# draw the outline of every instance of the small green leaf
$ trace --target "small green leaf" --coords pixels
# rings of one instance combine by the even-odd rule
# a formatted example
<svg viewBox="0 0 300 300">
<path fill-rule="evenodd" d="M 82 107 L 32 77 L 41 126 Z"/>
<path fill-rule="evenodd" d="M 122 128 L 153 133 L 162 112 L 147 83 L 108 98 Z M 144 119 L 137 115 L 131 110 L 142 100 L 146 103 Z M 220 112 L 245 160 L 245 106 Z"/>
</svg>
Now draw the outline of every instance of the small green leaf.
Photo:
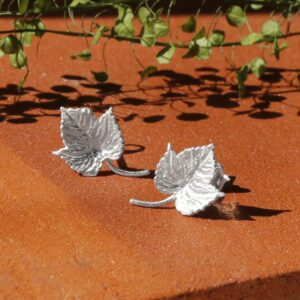
<svg viewBox="0 0 300 300">
<path fill-rule="evenodd" d="M 90 60 L 92 55 L 90 51 L 88 50 L 83 50 L 83 51 L 75 55 L 71 56 L 71 59 L 81 59 L 85 61 L 86 61 Z"/>
<path fill-rule="evenodd" d="M 96 81 L 101 83 L 107 81 L 108 79 L 108 74 L 105 72 L 94 72 L 92 71 L 94 78 Z"/>
<path fill-rule="evenodd" d="M 153 66 L 149 66 L 146 68 L 141 72 L 140 73 L 141 77 L 143 80 L 146 79 L 152 74 L 156 72 L 157 72 L 157 67 Z"/>
<path fill-rule="evenodd" d="M 0 58 L 4 56 L 5 54 L 1 49 L 0 52 Z"/>
<path fill-rule="evenodd" d="M 157 38 L 166 36 L 168 34 L 169 30 L 168 26 L 163 20 L 159 19 L 154 21 L 153 22 L 153 30 Z"/>
<path fill-rule="evenodd" d="M 243 25 L 246 21 L 246 15 L 244 11 L 241 7 L 237 5 L 233 5 L 227 10 L 226 14 L 226 18 L 229 24 L 233 26 L 239 27 Z"/>
<path fill-rule="evenodd" d="M 248 76 L 248 74 L 250 70 L 250 66 L 251 65 L 247 64 L 243 66 L 242 66 L 240 70 L 237 72 L 237 76 L 238 92 L 240 98 L 243 98 L 245 95 L 246 90 L 245 89 L 245 82 Z"/>
<path fill-rule="evenodd" d="M 244 64 L 246 65 L 243 65 L 240 69 L 237 74 L 238 78 L 238 80 L 243 82 L 246 81 L 248 74 L 251 69 L 249 64 Z"/>
<path fill-rule="evenodd" d="M 191 58 L 193 58 L 198 54 L 199 50 L 199 45 L 198 47 L 197 43 L 193 42 L 190 45 L 189 50 L 181 57 L 186 59 Z"/>
<path fill-rule="evenodd" d="M 254 10 L 259 10 L 263 8 L 263 4 L 250 4 L 250 7 Z"/>
<path fill-rule="evenodd" d="M 6 54 L 13 54 L 17 53 L 20 49 L 21 48 L 21 44 L 19 40 L 13 35 L 9 35 L 1 40 L 1 43 L 0 47 L 1 51 L 5 53 Z"/>
<path fill-rule="evenodd" d="M 257 57 L 259 58 L 255 58 L 251 61 L 250 66 L 252 73 L 256 75 L 257 78 L 259 78 L 263 75 L 265 71 L 266 63 L 264 59 Z"/>
<path fill-rule="evenodd" d="M 176 49 L 174 45 L 170 44 L 170 45 L 164 48 L 160 51 L 159 52 L 156 57 L 159 64 L 166 64 L 170 63 L 171 60 L 174 55 Z"/>
<path fill-rule="evenodd" d="M 191 15 L 186 23 L 185 23 L 181 26 L 183 31 L 185 32 L 189 32 L 190 33 L 195 31 L 196 29 L 196 21 L 194 17 L 192 16 Z"/>
<path fill-rule="evenodd" d="M 27 58 L 25 52 L 21 50 L 20 49 L 17 53 L 11 54 L 9 56 L 10 61 L 11 65 L 15 68 L 21 69 L 25 67 L 27 62 Z"/>
<path fill-rule="evenodd" d="M 262 40 L 264 36 L 260 33 L 255 33 L 253 32 L 248 35 L 248 36 L 241 40 L 241 44 L 245 46 L 247 45 L 251 45 L 257 43 L 257 42 Z"/>
<path fill-rule="evenodd" d="M 35 32 L 35 35 L 38 37 L 42 37 L 44 34 L 43 30 L 44 32 L 46 29 L 46 25 L 39 19 L 36 20 L 35 28 L 38 30 L 40 30 L 40 32 Z"/>
<path fill-rule="evenodd" d="M 216 45 L 217 46 L 222 45 L 223 41 L 224 43 L 225 36 L 225 32 L 221 30 L 214 30 L 211 34 L 209 38 L 209 40 L 212 45 Z"/>
<path fill-rule="evenodd" d="M 144 25 L 149 23 L 149 18 L 152 14 L 146 7 L 142 6 L 142 8 L 141 6 L 138 12 L 138 16 L 140 20 L 140 22 Z"/>
<path fill-rule="evenodd" d="M 122 22 L 118 21 L 114 27 L 113 30 L 114 34 L 115 34 L 120 37 L 133 37 L 134 29 L 134 27 L 132 26 L 127 26 Z"/>
<path fill-rule="evenodd" d="M 195 41 L 204 37 L 205 36 L 205 32 L 206 32 L 204 27 L 203 26 L 193 38 L 194 42 Z"/>
<path fill-rule="evenodd" d="M 36 0 L 33 5 L 34 13 L 38 14 L 47 12 L 48 10 L 51 6 L 52 1 L 46 0 Z"/>
<path fill-rule="evenodd" d="M 261 4 L 257 3 L 254 4 L 250 4 L 250 7 L 254 10 L 259 10 L 263 8 L 264 4 L 265 1 L 266 3 L 266 0 L 256 0 L 256 2 L 261 2 Z"/>
<path fill-rule="evenodd" d="M 19 13 L 22 15 L 23 14 L 26 12 L 29 4 L 29 0 L 18 0 Z"/>
<path fill-rule="evenodd" d="M 289 46 L 289 44 L 285 42 L 283 43 L 279 46 L 277 38 L 274 39 L 272 54 L 273 55 L 275 56 L 278 61 L 280 58 L 280 53 Z"/>
<path fill-rule="evenodd" d="M 134 16 L 132 10 L 128 5 L 122 4 L 117 4 L 113 6 L 118 9 L 118 14 L 117 21 L 114 27 L 113 28 L 113 33 L 118 36 L 123 37 L 133 37 L 134 31 L 133 20 Z"/>
<path fill-rule="evenodd" d="M 103 35 L 103 34 L 109 30 L 107 26 L 99 26 L 97 30 L 94 35 L 92 43 L 94 45 L 96 45 L 99 41 Z"/>
<path fill-rule="evenodd" d="M 83 5 L 88 3 L 92 3 L 92 1 L 88 0 L 73 0 L 69 6 L 70 7 L 75 7 L 79 5 Z"/>
<path fill-rule="evenodd" d="M 281 31 L 281 27 L 279 23 L 273 20 L 268 20 L 262 27 L 262 34 L 266 36 L 274 37 L 278 37 L 282 35 Z"/>
<path fill-rule="evenodd" d="M 198 58 L 202 60 L 207 60 L 210 56 L 212 52 L 212 49 L 210 41 L 205 37 L 202 38 L 197 40 L 196 42 L 199 47 L 199 50 L 197 55 L 195 56 Z"/>
<path fill-rule="evenodd" d="M 154 32 L 151 26 L 147 25 L 144 25 L 142 29 L 141 43 L 143 46 L 150 47 L 154 45 L 156 41 L 156 37 Z"/>
</svg>

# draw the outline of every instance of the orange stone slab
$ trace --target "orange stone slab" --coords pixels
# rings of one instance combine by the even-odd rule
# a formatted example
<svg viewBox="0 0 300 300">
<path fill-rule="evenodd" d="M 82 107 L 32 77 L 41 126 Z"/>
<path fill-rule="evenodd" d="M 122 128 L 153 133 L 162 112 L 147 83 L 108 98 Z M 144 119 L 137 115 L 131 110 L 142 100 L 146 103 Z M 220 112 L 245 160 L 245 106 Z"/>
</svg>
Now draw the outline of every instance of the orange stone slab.
<svg viewBox="0 0 300 300">
<path fill-rule="evenodd" d="M 0 298 L 5 299 L 278 299 L 300 299 L 300 184 L 299 83 L 296 78 L 300 53 L 297 37 L 290 40 L 291 47 L 283 52 L 280 63 L 266 53 L 269 67 L 261 82 L 252 77 L 248 82 L 248 96 L 238 100 L 235 83 L 235 75 L 227 61 L 234 56 L 236 67 L 248 62 L 260 53 L 260 49 L 252 48 L 215 50 L 211 59 L 207 62 L 181 59 L 183 52 L 178 50 L 171 64 L 159 67 L 159 72 L 141 82 L 138 72 L 142 70 L 135 56 L 146 65 L 154 65 L 157 48 L 149 49 L 109 40 L 105 47 L 105 64 L 102 55 L 103 44 L 92 48 L 93 59 L 88 62 L 70 60 L 70 56 L 86 48 L 85 40 L 77 38 L 48 35 L 42 38 L 37 53 L 36 42 L 27 51 L 30 63 L 30 74 L 22 94 L 18 95 L 15 85 L 22 74 L 9 67 L 7 59 L 1 58 L 0 116 Z M 131 206 L 128 202 L 131 197 L 153 201 L 166 197 L 157 191 L 151 178 L 130 178 L 118 176 L 103 168 L 97 177 L 89 178 L 80 176 L 69 168 L 63 161 L 50 153 L 62 146 L 60 134 L 60 106 L 71 107 L 89 106 L 99 115 L 112 105 L 124 135 L 126 152 L 119 165 L 154 170 L 169 141 L 177 152 L 189 147 L 214 143 L 217 159 L 224 164 L 226 173 L 236 178 L 224 188 L 227 193 L 224 202 L 195 217 L 185 217 L 178 213 L 172 204 L 162 209 L 148 209 Z M 94 81 L 91 71 L 103 71 L 106 65 L 110 78 L 107 83 L 99 84 Z M 65 29 L 62 19 L 50 19 L 46 21 L 48 29 Z M 263 23 L 267 16 L 251 16 L 256 26 Z M 187 18 L 177 16 L 172 27 L 177 27 Z M 1 21 L 1 27 L 9 27 L 11 20 Z M 233 40 L 237 32 L 231 29 L 228 40 Z M 292 25 L 292 29 L 300 24 L 299 19 Z M 211 16 L 204 16 L 203 23 L 207 22 Z M 220 21 L 220 28 L 227 26 Z"/>
</svg>

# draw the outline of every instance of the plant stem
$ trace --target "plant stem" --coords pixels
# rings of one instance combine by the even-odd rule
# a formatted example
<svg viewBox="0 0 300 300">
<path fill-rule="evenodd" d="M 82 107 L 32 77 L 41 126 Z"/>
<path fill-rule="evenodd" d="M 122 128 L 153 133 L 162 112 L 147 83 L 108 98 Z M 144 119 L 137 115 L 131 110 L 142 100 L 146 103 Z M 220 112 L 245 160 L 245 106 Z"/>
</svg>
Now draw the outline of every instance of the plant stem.
<svg viewBox="0 0 300 300">
<path fill-rule="evenodd" d="M 77 37 L 83 37 L 87 38 L 95 36 L 92 33 L 79 32 L 69 31 L 64 31 L 45 29 L 47 30 L 29 29 L 22 29 L 18 30 L 4 30 L 0 31 L 0 34 L 27 33 L 25 32 L 40 33 L 47 33 L 61 35 Z M 140 37 L 122 37 L 111 34 L 103 34 L 103 37 L 110 39 L 114 39 L 120 41 L 128 41 L 128 42 L 140 44 Z M 242 46 L 241 42 L 228 42 L 221 45 L 214 45 L 211 47 L 223 47 Z M 283 39 L 291 37 L 300 35 L 300 31 L 286 34 L 279 37 L 276 39 Z M 176 48 L 180 48 L 185 49 L 189 48 L 189 44 L 180 44 L 173 44 Z M 163 47 L 169 46 L 169 43 L 165 42 L 160 42 L 158 41 L 153 45 Z M 266 42 L 270 42 L 270 39 L 264 39 L 266 40 L 261 40 L 254 44 L 260 44 Z"/>
</svg>

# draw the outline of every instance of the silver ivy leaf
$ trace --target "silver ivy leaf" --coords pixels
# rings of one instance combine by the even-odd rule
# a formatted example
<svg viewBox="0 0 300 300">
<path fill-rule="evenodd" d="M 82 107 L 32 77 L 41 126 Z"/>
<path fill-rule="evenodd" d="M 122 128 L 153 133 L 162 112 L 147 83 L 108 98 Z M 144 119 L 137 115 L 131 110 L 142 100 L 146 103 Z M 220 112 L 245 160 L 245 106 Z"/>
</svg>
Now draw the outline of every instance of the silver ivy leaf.
<svg viewBox="0 0 300 300">
<path fill-rule="evenodd" d="M 115 160 L 119 159 L 123 152 L 124 144 L 120 129 L 117 124 L 111 108 L 104 114 L 98 118 L 94 116 L 92 111 L 88 108 L 67 109 L 62 107 L 61 110 L 61 134 L 65 147 L 52 153 L 63 158 L 70 167 L 79 173 L 85 176 L 96 176 L 105 159 L 110 159 Z"/>
<path fill-rule="evenodd" d="M 228 176 L 224 174 L 222 165 L 215 160 L 214 155 L 214 145 L 212 144 L 206 146 L 189 148 L 181 152 L 177 155 L 169 144 L 166 152 L 158 164 L 154 180 L 159 191 L 168 194 L 173 194 L 176 199 L 175 203 L 176 209 L 184 215 L 193 215 L 203 210 L 214 202 L 219 198 L 226 196 L 221 190 L 225 182 L 229 180 Z"/>
</svg>

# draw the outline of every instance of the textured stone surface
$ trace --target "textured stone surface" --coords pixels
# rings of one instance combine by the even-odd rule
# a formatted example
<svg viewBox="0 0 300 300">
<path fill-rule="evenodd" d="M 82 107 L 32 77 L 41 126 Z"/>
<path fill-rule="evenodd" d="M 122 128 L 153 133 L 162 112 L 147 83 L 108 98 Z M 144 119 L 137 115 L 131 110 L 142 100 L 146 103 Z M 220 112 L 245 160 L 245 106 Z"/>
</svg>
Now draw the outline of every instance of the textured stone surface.
<svg viewBox="0 0 300 300">
<path fill-rule="evenodd" d="M 175 299 L 300 299 L 300 193 L 299 170 L 300 165 L 299 144 L 299 83 L 296 79 L 299 50 L 299 42 L 282 54 L 280 65 L 272 57 L 266 56 L 273 69 L 269 69 L 262 83 L 254 79 L 250 80 L 249 95 L 246 99 L 238 100 L 233 83 L 234 75 L 224 57 L 231 58 L 233 50 L 215 51 L 212 60 L 205 62 L 180 59 L 181 53 L 177 53 L 171 65 L 162 67 L 156 76 L 138 84 L 140 67 L 134 56 L 130 45 L 111 41 L 106 46 L 106 62 L 110 78 L 106 84 L 95 84 L 91 71 L 102 71 L 104 67 L 100 46 L 93 50 L 95 58 L 91 62 L 71 61 L 69 56 L 87 48 L 83 39 L 49 36 L 42 39 L 37 55 L 35 46 L 30 50 L 31 72 L 24 94 L 18 99 L 13 83 L 17 83 L 20 73 L 8 67 L 6 58 L 1 59 L 0 122 L 0 296 L 5 299 Z M 69 107 L 88 106 L 99 115 L 112 105 L 125 138 L 125 155 L 120 164 L 154 170 L 169 141 L 177 152 L 189 147 L 214 143 L 217 159 L 223 163 L 227 174 L 236 177 L 233 183 L 226 187 L 225 208 L 213 207 L 197 217 L 183 217 L 172 205 L 163 209 L 146 209 L 130 206 L 128 200 L 133 197 L 152 200 L 163 198 L 150 179 L 120 177 L 105 169 L 95 178 L 81 177 L 50 152 L 61 147 L 59 106 Z M 237 67 L 255 57 L 260 51 L 250 48 L 234 51 Z M 135 53 L 147 66 L 154 63 L 156 49 L 146 50 L 137 46 Z M 65 28 L 62 20 L 48 20 L 47 28 Z M 262 15 L 255 18 L 258 27 L 266 17 Z M 180 25 L 185 18 L 177 17 L 177 21 Z M 233 30 L 229 40 L 235 38 Z"/>
</svg>

